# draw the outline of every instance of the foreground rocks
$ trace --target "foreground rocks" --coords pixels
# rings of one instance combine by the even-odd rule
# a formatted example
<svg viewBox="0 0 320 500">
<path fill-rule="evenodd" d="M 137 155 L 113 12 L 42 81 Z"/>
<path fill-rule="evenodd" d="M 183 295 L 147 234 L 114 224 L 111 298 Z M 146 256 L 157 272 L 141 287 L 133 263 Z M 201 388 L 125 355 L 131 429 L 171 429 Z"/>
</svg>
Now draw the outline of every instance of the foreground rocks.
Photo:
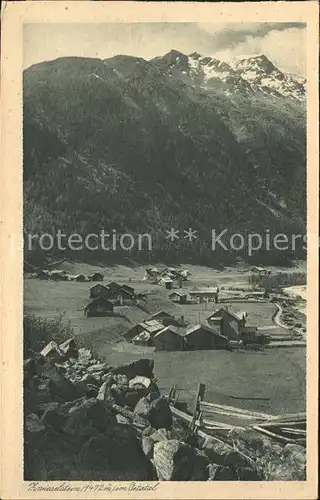
<svg viewBox="0 0 320 500">
<path fill-rule="evenodd" d="M 279 446 L 245 429 L 232 430 L 224 442 L 209 436 L 204 440 L 190 434 L 185 423 L 173 417 L 167 399 L 159 392 L 153 372 L 154 367 L 153 360 L 141 359 L 132 363 L 115 367 L 93 358 L 89 349 L 78 349 L 73 338 L 59 345 L 53 342 L 42 350 L 42 354 L 35 353 L 24 362 L 24 463 L 26 480 L 104 480 L 171 481 L 304 480 L 306 472 L 306 458 L 305 449 L 297 445 Z"/>
</svg>

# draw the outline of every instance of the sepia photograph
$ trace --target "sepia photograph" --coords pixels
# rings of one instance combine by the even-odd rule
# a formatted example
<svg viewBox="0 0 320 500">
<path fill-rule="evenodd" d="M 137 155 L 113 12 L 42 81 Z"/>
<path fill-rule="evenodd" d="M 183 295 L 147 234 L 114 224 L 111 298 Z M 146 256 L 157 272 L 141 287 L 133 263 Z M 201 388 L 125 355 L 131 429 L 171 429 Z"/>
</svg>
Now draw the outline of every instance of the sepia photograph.
<svg viewBox="0 0 320 500">
<path fill-rule="evenodd" d="M 27 19 L 21 29 L 21 166 L 21 240 L 21 379 L 22 475 L 30 494 L 41 491 L 42 485 L 80 481 L 93 486 L 73 491 L 102 491 L 92 485 L 109 483 L 104 492 L 130 491 L 155 495 L 164 482 L 246 482 L 306 482 L 309 476 L 307 362 L 310 333 L 316 343 L 307 300 L 310 270 L 309 175 L 308 80 L 308 21 L 288 14 L 285 20 L 247 22 L 230 17 L 194 20 L 133 19 L 72 22 L 68 17 L 56 22 Z M 312 184 L 317 192 L 317 170 Z"/>
</svg>

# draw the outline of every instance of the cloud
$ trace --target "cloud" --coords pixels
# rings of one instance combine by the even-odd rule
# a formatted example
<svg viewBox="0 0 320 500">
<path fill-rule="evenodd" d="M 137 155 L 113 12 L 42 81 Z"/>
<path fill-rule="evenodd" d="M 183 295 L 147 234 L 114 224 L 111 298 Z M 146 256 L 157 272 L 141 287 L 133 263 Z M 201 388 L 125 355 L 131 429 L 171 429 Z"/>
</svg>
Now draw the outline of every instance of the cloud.
<svg viewBox="0 0 320 500">
<path fill-rule="evenodd" d="M 238 55 L 260 53 L 265 54 L 279 69 L 283 71 L 295 73 L 302 76 L 306 75 L 306 31 L 300 28 L 292 27 L 285 30 L 270 30 L 264 37 L 257 37 L 253 35 L 246 37 L 245 41 L 217 51 L 216 54 L 217 57 L 227 61 L 233 57 Z"/>
<path fill-rule="evenodd" d="M 189 54 L 196 51 L 203 55 L 215 56 L 224 59 L 229 59 L 234 55 L 261 52 L 282 69 L 304 75 L 305 57 L 305 26 L 301 23 L 234 23 L 230 24 L 166 23 L 70 24 L 54 24 L 27 24 L 24 29 L 24 67 L 43 61 L 68 56 L 95 57 L 103 59 L 119 54 L 126 54 L 150 59 L 156 56 L 163 55 L 173 49 Z"/>
<path fill-rule="evenodd" d="M 229 48 L 245 42 L 249 39 L 262 38 L 266 37 L 270 32 L 281 32 L 293 29 L 301 30 L 305 28 L 305 23 L 233 23 L 231 24 L 218 25 L 206 24 L 200 24 L 201 28 L 205 31 L 212 34 L 214 46 L 217 50 L 228 47 Z"/>
</svg>

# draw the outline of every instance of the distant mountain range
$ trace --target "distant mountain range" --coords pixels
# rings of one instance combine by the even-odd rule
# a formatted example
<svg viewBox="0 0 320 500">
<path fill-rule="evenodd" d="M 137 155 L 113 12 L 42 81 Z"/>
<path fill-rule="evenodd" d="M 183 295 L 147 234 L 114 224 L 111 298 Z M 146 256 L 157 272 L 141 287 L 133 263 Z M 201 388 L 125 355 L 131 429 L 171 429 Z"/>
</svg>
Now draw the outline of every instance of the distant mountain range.
<svg viewBox="0 0 320 500">
<path fill-rule="evenodd" d="M 135 233 L 148 231 L 157 237 L 157 244 L 153 253 L 134 255 L 137 259 L 160 258 L 165 254 L 175 260 L 211 263 L 216 260 L 225 262 L 235 258 L 234 254 L 223 252 L 213 255 L 210 246 L 211 229 L 227 228 L 231 231 L 241 232 L 270 230 L 290 233 L 304 230 L 306 206 L 306 83 L 303 78 L 282 72 L 264 55 L 238 57 L 228 63 L 194 53 L 188 56 L 174 50 L 165 55 L 148 61 L 141 58 L 121 55 L 106 60 L 70 57 L 37 64 L 24 71 L 24 229 L 29 232 L 56 231 L 87 233 L 98 231 L 102 228 Z M 190 227 L 199 231 L 198 243 L 170 242 L 164 238 L 163 231 L 172 227 L 182 230 Z M 285 254 L 274 256 L 269 253 L 256 256 L 261 260 L 283 259 Z"/>
</svg>

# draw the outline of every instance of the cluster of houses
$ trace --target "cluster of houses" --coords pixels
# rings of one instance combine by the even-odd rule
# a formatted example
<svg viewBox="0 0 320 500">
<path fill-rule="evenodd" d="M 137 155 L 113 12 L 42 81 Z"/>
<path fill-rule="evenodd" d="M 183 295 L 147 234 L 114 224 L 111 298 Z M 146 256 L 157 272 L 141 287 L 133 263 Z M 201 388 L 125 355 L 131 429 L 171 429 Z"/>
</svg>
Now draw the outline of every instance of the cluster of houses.
<svg viewBox="0 0 320 500">
<path fill-rule="evenodd" d="M 95 272 L 87 276 L 83 274 L 78 274 L 74 275 L 67 272 L 68 271 L 53 269 L 55 270 L 41 270 L 35 273 L 35 277 L 42 280 L 61 281 L 75 281 L 79 282 L 98 281 L 103 281 L 104 277 L 100 272 Z"/>
<path fill-rule="evenodd" d="M 136 305 L 139 298 L 143 298 L 143 294 L 136 294 L 134 288 L 131 287 L 125 284 L 121 285 L 115 282 L 111 282 L 107 285 L 105 285 L 98 283 L 89 289 L 89 302 L 84 309 L 84 316 L 89 317 L 108 316 L 113 314 L 114 310 L 114 306 L 132 305 Z"/>
<path fill-rule="evenodd" d="M 169 294 L 169 298 L 174 302 L 179 304 L 198 303 L 212 301 L 218 304 L 219 300 L 219 287 L 208 287 L 203 289 L 199 289 L 196 287 L 193 289 L 188 291 L 183 289 L 178 289 L 174 290 Z"/>
<path fill-rule="evenodd" d="M 144 280 L 149 280 L 155 283 L 163 286 L 169 290 L 177 287 L 181 288 L 183 281 L 187 281 L 191 273 L 186 269 L 177 268 L 173 267 L 167 267 L 161 270 L 156 267 L 151 268 L 147 268 L 145 275 Z"/>
<path fill-rule="evenodd" d="M 257 326 L 247 324 L 247 313 L 230 311 L 228 307 L 223 307 L 212 312 L 206 319 L 205 323 L 196 325 L 186 328 L 183 318 L 179 321 L 165 311 L 161 311 L 152 316 L 147 320 L 132 327 L 124 334 L 126 340 L 135 344 L 142 345 L 155 346 L 155 350 L 177 351 L 186 350 L 195 350 L 228 349 L 234 345 L 263 344 L 266 340 L 265 335 L 260 334 Z"/>
</svg>

